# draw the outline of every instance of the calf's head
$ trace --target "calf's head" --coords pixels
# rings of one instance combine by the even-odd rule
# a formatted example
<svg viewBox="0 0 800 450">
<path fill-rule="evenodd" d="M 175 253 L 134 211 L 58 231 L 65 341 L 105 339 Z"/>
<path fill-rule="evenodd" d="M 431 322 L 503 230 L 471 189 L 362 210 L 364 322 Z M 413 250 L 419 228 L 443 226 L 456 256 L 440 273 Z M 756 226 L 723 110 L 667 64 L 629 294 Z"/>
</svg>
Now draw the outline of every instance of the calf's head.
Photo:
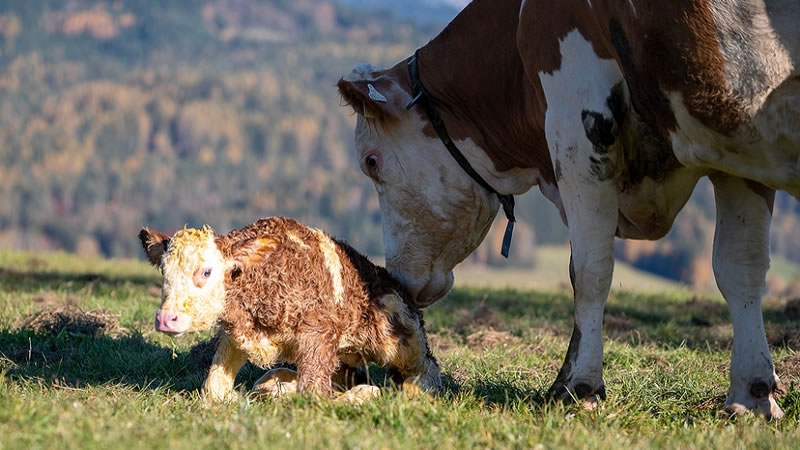
<svg viewBox="0 0 800 450">
<path fill-rule="evenodd" d="M 246 265 L 260 263 L 276 245 L 276 241 L 268 238 L 251 238 L 233 242 L 224 236 L 216 236 L 212 229 L 206 226 L 201 229 L 186 228 L 175 233 L 172 237 L 144 228 L 138 235 L 149 261 L 161 270 L 163 277 L 161 305 L 155 317 L 155 330 L 174 335 L 179 335 L 185 332 L 209 329 L 215 324 L 224 311 L 226 298 L 226 279 L 230 279 L 233 272 L 242 271 Z"/>
<path fill-rule="evenodd" d="M 411 99 L 408 77 L 404 75 L 405 63 L 393 69 L 381 71 L 362 63 L 337 84 L 342 99 L 358 114 L 355 132 L 356 157 L 363 173 L 371 179 L 378 194 L 382 219 L 387 268 L 403 285 L 417 306 L 426 306 L 443 297 L 453 285 L 452 269 L 478 246 L 488 231 L 499 206 L 498 200 L 469 177 L 449 153 L 435 133 L 419 107 L 405 108 Z M 478 148 L 471 140 L 457 143 L 461 147 Z"/>
</svg>

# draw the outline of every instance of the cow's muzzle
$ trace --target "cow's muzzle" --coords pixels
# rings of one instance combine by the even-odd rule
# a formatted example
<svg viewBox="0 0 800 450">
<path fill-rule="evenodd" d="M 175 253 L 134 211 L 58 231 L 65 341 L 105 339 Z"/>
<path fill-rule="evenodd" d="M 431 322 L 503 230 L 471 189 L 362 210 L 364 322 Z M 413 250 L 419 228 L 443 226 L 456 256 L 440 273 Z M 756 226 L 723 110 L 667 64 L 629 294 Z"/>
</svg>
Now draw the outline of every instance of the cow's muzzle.
<svg viewBox="0 0 800 450">
<path fill-rule="evenodd" d="M 178 336 L 189 330 L 191 323 L 191 317 L 186 314 L 161 310 L 159 309 L 155 317 L 155 330 L 174 336 Z"/>
</svg>

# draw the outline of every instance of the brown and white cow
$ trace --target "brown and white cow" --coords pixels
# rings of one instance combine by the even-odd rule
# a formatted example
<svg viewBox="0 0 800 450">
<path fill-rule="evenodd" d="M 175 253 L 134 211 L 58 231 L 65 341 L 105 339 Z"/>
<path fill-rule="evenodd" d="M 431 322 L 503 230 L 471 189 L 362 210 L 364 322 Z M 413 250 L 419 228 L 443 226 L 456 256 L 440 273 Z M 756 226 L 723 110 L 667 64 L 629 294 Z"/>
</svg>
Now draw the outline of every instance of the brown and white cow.
<svg viewBox="0 0 800 450">
<path fill-rule="evenodd" d="M 734 332 L 727 410 L 740 413 L 751 409 L 777 419 L 784 415 L 773 398 L 778 385 L 763 326 L 761 303 L 769 261 L 768 234 L 775 189 L 781 189 L 800 199 L 800 5 L 794 0 L 679 0 L 668 2 L 572 0 L 557 3 L 535 0 L 474 0 L 435 38 L 416 54 L 419 77 L 449 134 L 476 172 L 499 194 L 521 194 L 536 185 L 559 208 L 569 229 L 572 257 L 570 267 L 575 295 L 575 323 L 566 359 L 549 393 L 561 399 L 575 396 L 591 405 L 606 394 L 602 373 L 602 319 L 613 273 L 613 238 L 657 239 L 665 235 L 701 177 L 712 179 L 718 208 L 712 267 L 719 287 L 729 305 Z M 373 180 L 380 199 L 387 265 L 411 293 L 419 307 L 429 305 L 444 296 L 453 284 L 452 269 L 482 241 L 499 207 L 498 198 L 465 173 L 445 148 L 423 107 L 406 108 L 415 92 L 409 72 L 410 57 L 385 71 L 363 63 L 337 83 L 341 96 L 357 112 L 356 152 L 362 171 Z"/>
</svg>

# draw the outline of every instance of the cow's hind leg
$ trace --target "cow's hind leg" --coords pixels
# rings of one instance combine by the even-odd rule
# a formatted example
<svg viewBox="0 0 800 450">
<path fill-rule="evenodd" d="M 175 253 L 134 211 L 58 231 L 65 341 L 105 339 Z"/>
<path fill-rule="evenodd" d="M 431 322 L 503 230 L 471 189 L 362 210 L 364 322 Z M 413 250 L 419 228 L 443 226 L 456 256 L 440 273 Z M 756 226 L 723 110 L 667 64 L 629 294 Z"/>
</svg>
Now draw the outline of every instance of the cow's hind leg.
<svg viewBox="0 0 800 450">
<path fill-rule="evenodd" d="M 602 60 L 595 54 L 592 46 L 575 30 L 567 35 L 561 43 L 562 67 L 551 74 L 539 73 L 548 106 L 545 123 L 545 131 L 568 226 L 571 251 L 570 273 L 574 289 L 575 308 L 574 327 L 564 363 L 548 393 L 550 397 L 568 401 L 577 400 L 592 409 L 605 394 L 605 384 L 602 376 L 603 354 L 602 326 L 604 309 L 611 285 L 614 263 L 613 243 L 618 219 L 618 203 L 616 182 L 620 143 L 617 138 L 625 112 L 626 98 L 619 70 L 614 60 Z"/>
<path fill-rule="evenodd" d="M 730 370 L 730 384 L 726 406 L 726 410 L 739 414 L 751 410 L 764 414 L 768 418 L 782 418 L 783 414 L 774 397 L 779 381 L 775 373 L 766 338 L 762 315 L 761 301 L 765 286 L 765 279 L 769 264 L 769 230 L 774 191 L 753 182 L 748 182 L 740 178 L 719 174 L 711 177 L 715 190 L 717 217 L 713 257 L 713 269 L 718 286 L 729 306 L 733 327 L 734 337 Z"/>
</svg>

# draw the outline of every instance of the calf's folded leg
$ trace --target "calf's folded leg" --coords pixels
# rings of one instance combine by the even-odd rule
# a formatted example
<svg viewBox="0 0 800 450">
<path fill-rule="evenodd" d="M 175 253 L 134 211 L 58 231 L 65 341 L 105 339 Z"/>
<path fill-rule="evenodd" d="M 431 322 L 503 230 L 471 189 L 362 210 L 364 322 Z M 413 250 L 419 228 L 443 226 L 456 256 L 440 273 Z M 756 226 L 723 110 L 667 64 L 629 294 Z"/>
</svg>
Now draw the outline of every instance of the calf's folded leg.
<svg viewBox="0 0 800 450">
<path fill-rule="evenodd" d="M 219 339 L 209 372 L 202 389 L 202 393 L 206 400 L 217 402 L 224 401 L 229 398 L 233 392 L 233 386 L 235 378 L 241 368 L 247 360 L 247 355 L 240 349 L 236 345 L 227 334 L 222 334 Z"/>
</svg>

